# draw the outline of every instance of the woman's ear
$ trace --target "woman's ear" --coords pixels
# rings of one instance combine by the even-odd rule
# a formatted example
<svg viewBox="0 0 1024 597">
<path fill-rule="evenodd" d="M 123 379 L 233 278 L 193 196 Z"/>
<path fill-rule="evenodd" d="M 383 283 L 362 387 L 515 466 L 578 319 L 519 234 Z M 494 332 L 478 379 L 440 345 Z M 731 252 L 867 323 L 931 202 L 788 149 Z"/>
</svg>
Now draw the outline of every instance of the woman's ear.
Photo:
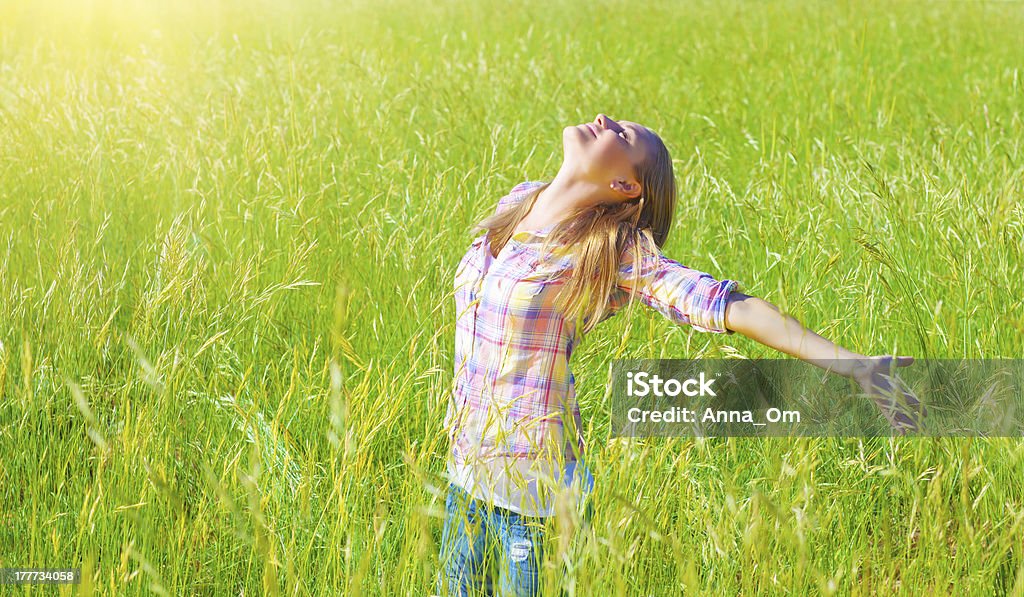
<svg viewBox="0 0 1024 597">
<path fill-rule="evenodd" d="M 633 180 L 621 178 L 617 178 L 611 182 L 610 187 L 612 190 L 618 193 L 625 199 L 636 199 L 641 195 L 642 189 L 640 184 Z"/>
</svg>

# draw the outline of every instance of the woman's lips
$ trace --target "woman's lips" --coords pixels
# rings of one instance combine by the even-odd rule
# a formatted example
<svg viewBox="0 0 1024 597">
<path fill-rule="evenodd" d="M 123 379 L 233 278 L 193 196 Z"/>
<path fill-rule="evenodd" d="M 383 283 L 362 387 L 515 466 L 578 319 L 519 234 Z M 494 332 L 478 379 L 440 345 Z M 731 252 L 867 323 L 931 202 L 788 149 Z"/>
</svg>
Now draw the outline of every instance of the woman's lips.
<svg viewBox="0 0 1024 597">
<path fill-rule="evenodd" d="M 597 132 L 595 128 L 592 124 L 588 123 L 584 124 L 591 133 L 592 133 L 595 138 L 598 136 Z"/>
</svg>

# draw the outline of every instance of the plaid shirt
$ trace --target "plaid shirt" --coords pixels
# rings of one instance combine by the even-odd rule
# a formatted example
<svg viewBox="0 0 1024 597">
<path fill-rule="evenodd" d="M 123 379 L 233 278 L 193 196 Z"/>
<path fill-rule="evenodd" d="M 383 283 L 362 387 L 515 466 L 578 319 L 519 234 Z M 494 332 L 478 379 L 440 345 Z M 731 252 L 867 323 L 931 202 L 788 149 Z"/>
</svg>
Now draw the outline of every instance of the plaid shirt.
<svg viewBox="0 0 1024 597">
<path fill-rule="evenodd" d="M 475 497 L 527 516 L 550 516 L 555 512 L 556 492 L 568 487 L 579 501 L 594 483 L 586 466 L 576 467 L 584 449 L 581 418 L 569 362 L 573 351 L 583 339 L 574 322 L 564 318 L 554 305 L 555 296 L 573 262 L 568 255 L 559 253 L 544 261 L 538 249 L 549 228 L 515 234 L 497 256 L 492 258 L 485 232 L 474 240 L 455 273 L 456 320 L 453 393 L 444 424 L 453 445 L 448 462 L 449 479 Z M 733 334 L 723 326 L 728 295 L 739 286 L 735 280 L 716 281 L 712 276 L 684 266 L 660 253 L 641 255 L 641 276 L 633 297 L 677 324 L 687 324 L 700 331 Z M 611 296 L 606 320 L 629 303 L 633 280 L 633 261 L 622 259 L 619 280 Z M 497 213 L 514 206 L 544 182 L 524 182 L 498 202 Z"/>
</svg>

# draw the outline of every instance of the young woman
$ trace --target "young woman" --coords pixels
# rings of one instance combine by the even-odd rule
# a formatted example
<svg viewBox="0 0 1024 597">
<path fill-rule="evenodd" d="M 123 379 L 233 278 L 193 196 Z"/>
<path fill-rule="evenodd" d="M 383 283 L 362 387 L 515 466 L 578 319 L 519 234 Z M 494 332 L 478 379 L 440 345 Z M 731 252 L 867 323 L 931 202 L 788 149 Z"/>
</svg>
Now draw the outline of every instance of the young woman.
<svg viewBox="0 0 1024 597">
<path fill-rule="evenodd" d="M 880 396 L 896 394 L 884 379 L 893 366 L 909 366 L 913 357 L 865 356 L 833 344 L 763 300 L 740 293 L 736 280 L 718 280 L 661 254 L 673 221 L 676 193 L 671 157 L 661 139 L 647 127 L 599 114 L 594 121 L 563 129 L 563 162 L 553 181 L 521 183 L 499 201 L 496 212 L 477 226 L 486 231 L 475 239 L 459 265 L 455 277 L 456 318 L 455 379 L 445 425 L 453 446 L 447 463 L 450 481 L 441 546 L 438 592 L 442 595 L 492 594 L 494 581 L 484 559 L 495 552 L 500 595 L 538 595 L 544 518 L 564 511 L 587 511 L 593 479 L 583 461 L 582 424 L 569 363 L 573 350 L 590 330 L 625 306 L 644 304 L 676 323 L 712 333 L 741 334 L 784 353 L 859 381 L 898 430 L 913 429 L 916 421 L 883 405 Z"/>
</svg>

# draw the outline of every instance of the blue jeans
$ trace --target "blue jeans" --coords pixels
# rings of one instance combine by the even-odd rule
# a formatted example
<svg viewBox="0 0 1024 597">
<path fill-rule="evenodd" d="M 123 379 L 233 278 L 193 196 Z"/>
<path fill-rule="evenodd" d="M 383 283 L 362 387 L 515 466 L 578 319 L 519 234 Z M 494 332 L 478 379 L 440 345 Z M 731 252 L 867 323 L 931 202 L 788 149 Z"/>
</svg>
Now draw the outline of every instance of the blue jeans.
<svg viewBox="0 0 1024 597">
<path fill-rule="evenodd" d="M 449 483 L 445 521 L 443 527 L 437 593 L 441 596 L 469 597 L 475 595 L 494 595 L 494 584 L 488 565 L 490 557 L 496 550 L 499 569 L 498 587 L 500 596 L 538 597 L 540 593 L 540 573 L 543 554 L 544 522 L 543 517 L 528 517 L 481 501 L 468 494 L 459 486 Z M 586 525 L 591 511 L 588 500 L 587 514 L 583 517 Z"/>
</svg>

